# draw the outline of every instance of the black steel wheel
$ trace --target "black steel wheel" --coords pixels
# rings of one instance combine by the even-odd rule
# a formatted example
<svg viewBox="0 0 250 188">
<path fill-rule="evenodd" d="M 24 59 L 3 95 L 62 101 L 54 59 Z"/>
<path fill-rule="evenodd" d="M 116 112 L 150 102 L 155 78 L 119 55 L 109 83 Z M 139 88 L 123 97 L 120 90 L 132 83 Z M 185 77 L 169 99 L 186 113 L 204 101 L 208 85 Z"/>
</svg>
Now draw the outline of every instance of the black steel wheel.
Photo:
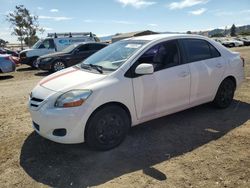
<svg viewBox="0 0 250 188">
<path fill-rule="evenodd" d="M 236 87 L 234 82 L 230 79 L 225 79 L 220 85 L 214 100 L 213 103 L 216 107 L 221 108 L 225 108 L 229 107 L 233 100 L 234 94 Z"/>
<path fill-rule="evenodd" d="M 107 106 L 99 110 L 92 115 L 87 124 L 85 135 L 85 140 L 89 146 L 95 149 L 102 150 L 108 150 L 113 148 L 119 145 L 124 139 L 125 138 L 130 126 L 130 120 L 128 115 L 126 111 L 122 108 L 116 105 L 111 105 L 113 106 Z"/>
</svg>

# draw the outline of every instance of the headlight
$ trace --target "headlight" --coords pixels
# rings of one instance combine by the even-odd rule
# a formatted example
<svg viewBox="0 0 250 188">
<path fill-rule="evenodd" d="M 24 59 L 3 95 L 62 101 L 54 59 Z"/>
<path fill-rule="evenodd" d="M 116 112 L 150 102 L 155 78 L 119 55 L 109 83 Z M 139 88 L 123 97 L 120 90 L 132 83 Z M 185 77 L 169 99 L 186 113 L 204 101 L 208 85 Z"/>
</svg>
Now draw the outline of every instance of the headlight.
<svg viewBox="0 0 250 188">
<path fill-rule="evenodd" d="M 70 107 L 74 107 L 82 105 L 92 93 L 92 91 L 90 90 L 72 90 L 65 93 L 58 97 L 55 103 L 55 107 L 63 107 L 65 108 Z"/>
<path fill-rule="evenodd" d="M 47 62 L 52 60 L 52 58 L 45 58 L 40 60 L 43 62 Z"/>
</svg>

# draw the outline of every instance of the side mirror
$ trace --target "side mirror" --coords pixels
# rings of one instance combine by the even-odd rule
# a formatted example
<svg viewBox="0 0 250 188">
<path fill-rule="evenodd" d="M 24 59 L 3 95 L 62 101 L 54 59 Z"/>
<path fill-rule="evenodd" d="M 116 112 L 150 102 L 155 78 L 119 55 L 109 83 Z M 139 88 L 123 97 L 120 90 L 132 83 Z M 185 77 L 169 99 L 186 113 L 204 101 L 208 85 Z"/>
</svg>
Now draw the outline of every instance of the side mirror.
<svg viewBox="0 0 250 188">
<path fill-rule="evenodd" d="M 135 73 L 141 75 L 153 74 L 154 70 L 154 68 L 152 64 L 149 64 L 143 63 L 139 65 L 138 65 L 135 70 Z"/>
</svg>

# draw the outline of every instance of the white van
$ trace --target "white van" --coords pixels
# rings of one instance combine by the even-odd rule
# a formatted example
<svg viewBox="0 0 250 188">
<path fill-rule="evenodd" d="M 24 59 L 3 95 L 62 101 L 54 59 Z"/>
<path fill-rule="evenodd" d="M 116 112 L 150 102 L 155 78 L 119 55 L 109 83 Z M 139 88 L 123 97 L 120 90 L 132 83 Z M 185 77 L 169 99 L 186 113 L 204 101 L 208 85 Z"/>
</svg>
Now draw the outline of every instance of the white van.
<svg viewBox="0 0 250 188">
<path fill-rule="evenodd" d="M 35 43 L 31 49 L 24 50 L 20 52 L 19 57 L 20 57 L 20 61 L 22 64 L 26 64 L 34 67 L 36 59 L 40 56 L 56 52 L 60 52 L 61 51 L 70 45 L 75 43 L 86 42 L 91 42 L 96 41 L 95 35 L 90 32 L 86 32 L 88 33 L 49 33 L 47 37 L 45 39 L 41 39 Z"/>
</svg>

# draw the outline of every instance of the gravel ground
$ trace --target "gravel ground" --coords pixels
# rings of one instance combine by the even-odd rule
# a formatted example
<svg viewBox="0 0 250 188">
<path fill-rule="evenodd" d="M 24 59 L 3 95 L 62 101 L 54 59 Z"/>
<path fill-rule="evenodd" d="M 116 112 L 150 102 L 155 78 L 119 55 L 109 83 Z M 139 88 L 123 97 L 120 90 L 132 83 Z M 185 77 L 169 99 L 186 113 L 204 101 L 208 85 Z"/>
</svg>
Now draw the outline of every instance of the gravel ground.
<svg viewBox="0 0 250 188">
<path fill-rule="evenodd" d="M 123 144 L 113 150 L 105 152 L 91 151 L 85 144 L 69 145 L 57 144 L 42 138 L 31 129 L 31 119 L 27 109 L 28 94 L 31 90 L 42 77 L 49 73 L 31 69 L 24 65 L 17 68 L 16 72 L 9 74 L 0 74 L 0 81 L 0 187 L 89 187 L 93 186 L 102 187 L 167 187 L 171 188 L 180 187 L 250 187 L 250 46 L 232 49 L 240 52 L 246 58 L 246 80 L 236 93 L 235 99 L 230 108 L 223 110 L 214 109 L 211 105 L 207 104 L 139 125 L 132 129 Z"/>
</svg>

